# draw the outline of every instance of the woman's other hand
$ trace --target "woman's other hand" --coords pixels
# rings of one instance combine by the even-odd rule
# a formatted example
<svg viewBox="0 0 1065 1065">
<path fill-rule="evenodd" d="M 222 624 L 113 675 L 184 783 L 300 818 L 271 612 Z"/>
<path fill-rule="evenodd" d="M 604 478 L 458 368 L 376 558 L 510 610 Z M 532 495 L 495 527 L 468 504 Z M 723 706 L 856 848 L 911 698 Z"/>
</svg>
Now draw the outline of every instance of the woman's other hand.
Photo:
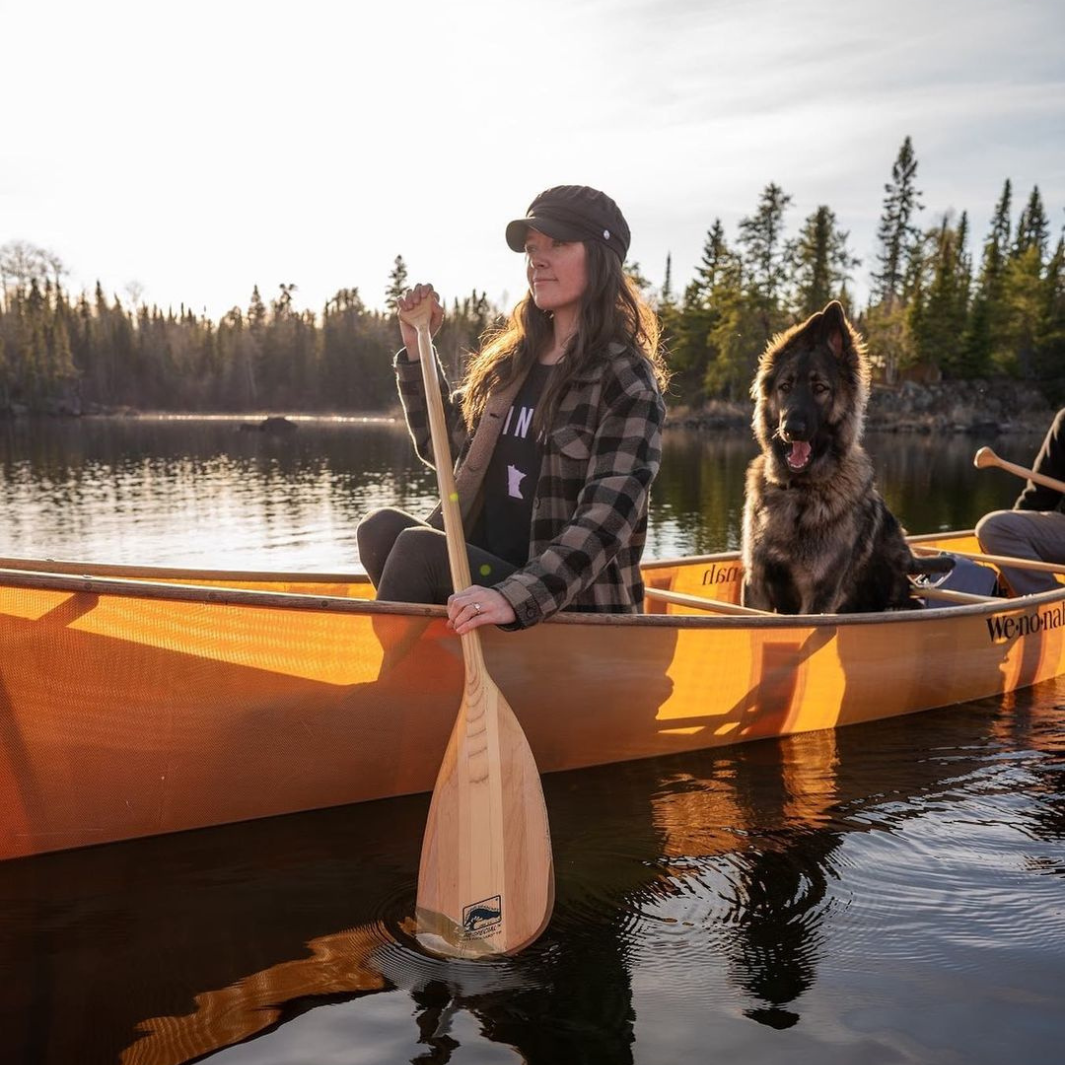
<svg viewBox="0 0 1065 1065">
<path fill-rule="evenodd" d="M 427 300 L 431 300 L 433 304 L 430 320 L 430 336 L 435 335 L 443 321 L 444 313 L 438 297 L 431 284 L 417 284 L 409 290 L 397 301 L 397 310 L 404 312 L 413 310 Z M 417 338 L 417 330 L 400 319 L 400 326 L 402 341 L 410 361 L 418 361 L 420 356 Z"/>
<path fill-rule="evenodd" d="M 484 624 L 503 625 L 513 623 L 516 619 L 515 612 L 509 602 L 495 589 L 474 585 L 450 596 L 447 604 L 449 621 L 448 625 L 460 636 Z"/>
</svg>

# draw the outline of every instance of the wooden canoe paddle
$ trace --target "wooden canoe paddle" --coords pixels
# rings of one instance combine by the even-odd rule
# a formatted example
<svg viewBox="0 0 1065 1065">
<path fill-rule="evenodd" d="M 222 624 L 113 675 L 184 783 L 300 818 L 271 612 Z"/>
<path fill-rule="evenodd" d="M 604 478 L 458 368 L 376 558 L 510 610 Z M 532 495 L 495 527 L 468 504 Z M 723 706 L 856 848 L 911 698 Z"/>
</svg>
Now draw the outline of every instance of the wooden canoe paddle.
<svg viewBox="0 0 1065 1065">
<path fill-rule="evenodd" d="M 515 953 L 536 939 L 549 922 L 554 902 L 553 862 L 547 813 L 539 772 L 525 736 L 513 712 L 486 669 L 479 632 L 475 629 L 460 637 L 465 669 L 465 686 L 457 717 L 435 784 L 422 847 L 416 903 L 416 937 L 430 953 L 462 958 Z M 416 329 L 452 582 L 456 591 L 472 584 L 430 329 L 433 301 L 430 297 L 408 312 L 400 311 L 401 320 Z"/>
<path fill-rule="evenodd" d="M 974 465 L 978 468 L 997 467 L 1061 493 L 1065 493 L 1065 483 L 1032 470 L 1001 459 L 991 448 L 985 446 L 978 449 L 974 457 Z"/>
</svg>

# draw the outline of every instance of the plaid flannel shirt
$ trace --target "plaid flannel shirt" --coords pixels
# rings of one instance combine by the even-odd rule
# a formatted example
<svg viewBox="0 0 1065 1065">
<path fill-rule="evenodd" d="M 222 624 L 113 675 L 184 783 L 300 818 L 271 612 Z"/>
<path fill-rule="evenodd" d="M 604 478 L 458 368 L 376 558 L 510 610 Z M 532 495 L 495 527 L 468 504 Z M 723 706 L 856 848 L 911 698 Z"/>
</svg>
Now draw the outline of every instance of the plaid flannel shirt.
<svg viewBox="0 0 1065 1065">
<path fill-rule="evenodd" d="M 526 628 L 564 608 L 625 613 L 640 611 L 644 595 L 640 564 L 645 543 L 650 487 L 661 465 L 661 430 L 666 409 L 648 360 L 619 344 L 613 344 L 609 360 L 598 362 L 562 395 L 554 428 L 546 435 L 533 505 L 528 563 L 494 586 L 513 607 L 517 621 L 507 628 Z M 457 393 L 453 395 L 437 360 L 452 453 L 457 456 L 455 479 L 465 529 L 471 528 L 480 508 L 484 476 L 507 414 L 523 380 L 517 380 L 489 398 L 484 413 L 470 433 L 465 428 Z M 399 352 L 395 360 L 398 388 L 412 439 L 419 457 L 431 467 L 434 463 L 420 365 Z M 440 527 L 439 507 L 428 520 Z"/>
</svg>

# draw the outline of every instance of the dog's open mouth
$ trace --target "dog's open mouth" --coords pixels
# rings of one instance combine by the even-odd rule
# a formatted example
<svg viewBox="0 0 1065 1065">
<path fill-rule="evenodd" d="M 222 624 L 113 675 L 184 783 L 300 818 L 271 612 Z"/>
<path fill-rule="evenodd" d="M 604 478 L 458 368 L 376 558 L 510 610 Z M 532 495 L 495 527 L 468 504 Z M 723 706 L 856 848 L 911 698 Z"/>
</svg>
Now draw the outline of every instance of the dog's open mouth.
<svg viewBox="0 0 1065 1065">
<path fill-rule="evenodd" d="M 797 440 L 791 442 L 785 454 L 786 461 L 790 470 L 797 471 L 803 470 L 809 465 L 812 455 L 812 450 L 810 442 Z"/>
</svg>

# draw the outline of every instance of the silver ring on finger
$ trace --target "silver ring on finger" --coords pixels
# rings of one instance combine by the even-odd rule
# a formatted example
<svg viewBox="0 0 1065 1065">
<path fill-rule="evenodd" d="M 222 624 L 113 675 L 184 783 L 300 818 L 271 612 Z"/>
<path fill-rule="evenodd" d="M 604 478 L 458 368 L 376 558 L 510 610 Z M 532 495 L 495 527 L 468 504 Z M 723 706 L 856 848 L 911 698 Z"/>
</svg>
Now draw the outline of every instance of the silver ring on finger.
<svg viewBox="0 0 1065 1065">
<path fill-rule="evenodd" d="M 474 603 L 473 605 L 475 613 L 479 615 L 482 613 L 482 606 L 478 603 Z"/>
</svg>

